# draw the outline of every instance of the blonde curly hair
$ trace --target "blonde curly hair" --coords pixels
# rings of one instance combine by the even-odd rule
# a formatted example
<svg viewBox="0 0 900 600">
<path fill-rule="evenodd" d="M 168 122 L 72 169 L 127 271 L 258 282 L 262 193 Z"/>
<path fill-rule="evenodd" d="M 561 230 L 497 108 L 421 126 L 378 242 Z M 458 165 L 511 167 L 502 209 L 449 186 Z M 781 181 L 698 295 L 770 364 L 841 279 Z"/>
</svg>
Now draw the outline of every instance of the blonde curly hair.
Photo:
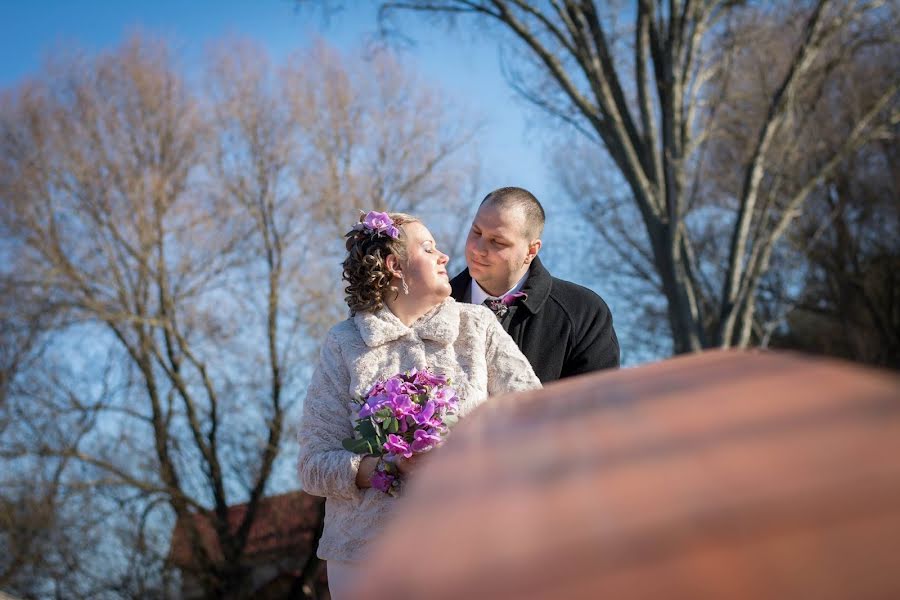
<svg viewBox="0 0 900 600">
<path fill-rule="evenodd" d="M 404 213 L 388 213 L 400 233 L 396 240 L 386 235 L 373 235 L 371 231 L 354 229 L 347 233 L 345 243 L 348 255 L 342 264 L 342 279 L 349 283 L 345 288 L 345 300 L 349 307 L 351 315 L 361 312 L 373 312 L 383 307 L 386 294 L 392 292 L 396 296 L 399 292 L 391 283 L 393 277 L 386 264 L 387 257 L 392 254 L 404 262 L 407 258 L 407 237 L 401 226 L 413 222 L 421 222 L 420 219 Z M 364 221 L 365 215 L 360 215 L 360 222 Z"/>
</svg>

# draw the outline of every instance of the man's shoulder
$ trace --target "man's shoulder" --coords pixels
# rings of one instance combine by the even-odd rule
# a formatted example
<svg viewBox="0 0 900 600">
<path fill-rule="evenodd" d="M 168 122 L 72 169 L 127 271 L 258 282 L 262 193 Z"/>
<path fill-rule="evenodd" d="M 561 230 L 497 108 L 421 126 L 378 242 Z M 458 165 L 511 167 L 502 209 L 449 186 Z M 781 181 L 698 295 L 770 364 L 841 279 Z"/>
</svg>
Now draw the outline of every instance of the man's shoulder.
<svg viewBox="0 0 900 600">
<path fill-rule="evenodd" d="M 549 297 L 559 304 L 566 307 L 572 306 L 583 307 L 601 307 L 606 309 L 607 305 L 600 295 L 588 288 L 579 284 L 565 280 L 556 277 L 552 277 L 552 284 Z"/>
<path fill-rule="evenodd" d="M 471 279 L 468 268 L 464 268 L 453 277 L 450 279 L 451 285 L 455 282 L 460 283 L 470 283 Z"/>
<path fill-rule="evenodd" d="M 451 292 L 451 296 L 458 301 L 462 301 L 471 283 L 471 277 L 467 268 L 463 269 L 463 270 L 450 280 Z"/>
<path fill-rule="evenodd" d="M 569 321 L 574 327 L 580 327 L 585 319 L 591 319 L 599 313 L 608 312 L 608 306 L 598 294 L 586 287 L 554 276 L 543 264 L 539 259 L 535 259 L 529 279 L 526 283 L 526 288 L 530 284 L 537 293 L 537 297 L 543 298 L 541 312 L 548 312 L 556 318 L 563 318 Z"/>
<path fill-rule="evenodd" d="M 591 323 L 604 322 L 610 317 L 610 309 L 604 300 L 595 292 L 584 286 L 568 281 L 554 277 L 544 310 L 551 317 L 551 321 L 566 321 L 574 331 L 585 331 L 589 328 Z"/>
</svg>

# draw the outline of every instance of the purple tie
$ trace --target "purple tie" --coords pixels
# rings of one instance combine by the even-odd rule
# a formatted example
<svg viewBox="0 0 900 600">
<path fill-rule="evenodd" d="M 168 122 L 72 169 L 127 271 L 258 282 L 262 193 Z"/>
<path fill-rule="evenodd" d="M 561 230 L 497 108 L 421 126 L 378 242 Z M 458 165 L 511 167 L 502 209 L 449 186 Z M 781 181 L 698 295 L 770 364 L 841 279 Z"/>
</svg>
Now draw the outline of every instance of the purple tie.
<svg viewBox="0 0 900 600">
<path fill-rule="evenodd" d="M 517 292 L 513 293 L 507 294 L 499 298 L 486 298 L 483 304 L 493 311 L 499 320 L 502 320 L 508 312 L 510 306 L 516 302 L 519 298 L 527 298 L 527 294 L 523 292 Z"/>
</svg>

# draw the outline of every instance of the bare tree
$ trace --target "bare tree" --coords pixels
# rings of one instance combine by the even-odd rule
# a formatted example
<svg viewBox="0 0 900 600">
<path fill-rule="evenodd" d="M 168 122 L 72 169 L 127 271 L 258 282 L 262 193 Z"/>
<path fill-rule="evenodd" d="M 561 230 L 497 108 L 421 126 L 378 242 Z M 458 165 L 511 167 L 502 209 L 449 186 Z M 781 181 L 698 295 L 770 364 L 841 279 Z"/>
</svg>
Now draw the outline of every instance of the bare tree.
<svg viewBox="0 0 900 600">
<path fill-rule="evenodd" d="M 640 0 L 634 4 L 581 1 L 537 3 L 520 0 L 411 0 L 383 3 L 382 17 L 387 20 L 403 9 L 446 16 L 453 20 L 470 18 L 507 34 L 520 60 L 506 64 L 512 85 L 540 110 L 574 127 L 597 155 L 608 156 L 628 195 L 613 192 L 629 203 L 642 231 L 616 241 L 640 252 L 631 258 L 664 295 L 668 325 L 676 353 L 712 346 L 747 346 L 753 338 L 759 289 L 771 266 L 775 249 L 810 195 L 841 161 L 867 142 L 884 134 L 899 118 L 891 104 L 898 94 L 898 77 L 895 71 L 861 107 L 842 143 L 823 149 L 812 162 L 791 134 L 815 89 L 827 87 L 832 72 L 868 45 L 872 22 L 888 23 L 896 31 L 897 9 L 881 1 L 826 0 L 761 7 L 752 3 L 713 0 Z M 715 198 L 716 210 L 699 216 L 698 203 L 710 206 L 709 190 L 701 176 L 710 157 L 726 98 L 735 99 L 746 76 L 765 76 L 768 94 L 738 122 L 750 143 L 731 165 L 736 179 Z M 719 273 L 711 271 L 698 255 L 698 246 L 707 242 L 698 231 L 714 216 L 727 226 L 715 243 L 725 268 Z M 778 45 L 759 45 L 743 25 L 754 15 L 786 25 Z M 768 54 L 764 73 L 749 74 L 734 64 L 760 48 Z M 587 216 L 604 229 L 606 213 L 596 211 L 595 197 L 581 198 Z M 785 172 L 792 174 L 789 188 L 779 186 Z M 798 160 L 814 168 L 795 170 Z"/>
<path fill-rule="evenodd" d="M 878 366 L 900 369 L 900 222 L 900 209 L 897 204 L 898 191 L 889 171 L 866 168 L 874 165 L 897 164 L 896 140 L 891 144 L 879 144 L 854 157 L 829 178 L 827 189 L 816 197 L 811 211 L 818 219 L 804 218 L 792 236 L 792 241 L 802 248 L 807 261 L 801 288 L 781 326 L 768 332 L 769 345 L 837 356 Z"/>
<path fill-rule="evenodd" d="M 804 258 L 800 290 L 791 297 L 791 310 L 783 321 L 766 332 L 773 345 L 838 356 L 884 367 L 900 368 L 900 208 L 900 155 L 897 143 L 900 130 L 895 126 L 889 137 L 870 142 L 838 165 L 820 189 L 811 194 L 808 208 L 788 235 L 791 249 Z M 832 98 L 814 118 L 818 142 L 828 144 L 839 143 L 860 107 L 886 77 L 900 69 L 900 51 L 872 54 L 864 62 L 842 72 L 841 94 L 828 94 Z"/>
<path fill-rule="evenodd" d="M 204 88 L 189 83 L 164 43 L 135 38 L 113 53 L 65 60 L 4 95 L 0 110 L 0 222 L 10 236 L 5 242 L 4 294 L 27 294 L 37 302 L 15 313 L 21 322 L 44 314 L 39 336 L 52 355 L 16 370 L 8 403 L 16 412 L 2 438 L 20 459 L 17 474 L 32 465 L 57 470 L 64 490 L 78 489 L 95 502 L 107 535 L 130 550 L 113 555 L 102 572 L 80 569 L 79 594 L 144 597 L 166 590 L 165 535 L 176 520 L 187 525 L 199 581 L 208 597 L 240 597 L 251 593 L 250 573 L 243 559 L 261 500 L 270 491 L 293 487 L 291 423 L 316 345 L 317 332 L 340 315 L 338 254 L 343 230 L 356 219 L 356 208 L 389 207 L 421 212 L 457 201 L 457 185 L 465 185 L 468 163 L 459 151 L 470 142 L 474 128 L 387 55 L 365 65 L 344 59 L 321 44 L 298 54 L 276 72 L 262 52 L 240 41 L 213 51 Z M 216 535 L 212 549 L 196 526 L 198 514 L 206 517 Z M 229 506 L 244 504 L 239 523 L 229 522 Z"/>
</svg>

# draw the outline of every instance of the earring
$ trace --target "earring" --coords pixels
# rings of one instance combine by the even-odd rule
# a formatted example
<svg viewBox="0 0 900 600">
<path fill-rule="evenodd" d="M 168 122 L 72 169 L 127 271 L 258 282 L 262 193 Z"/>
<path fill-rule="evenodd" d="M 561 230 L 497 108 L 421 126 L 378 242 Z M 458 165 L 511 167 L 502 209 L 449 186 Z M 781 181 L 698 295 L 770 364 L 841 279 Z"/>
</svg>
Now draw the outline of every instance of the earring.
<svg viewBox="0 0 900 600">
<path fill-rule="evenodd" d="M 403 292 L 405 295 L 409 295 L 409 290 L 407 282 L 401 277 L 402 286 Z"/>
</svg>

